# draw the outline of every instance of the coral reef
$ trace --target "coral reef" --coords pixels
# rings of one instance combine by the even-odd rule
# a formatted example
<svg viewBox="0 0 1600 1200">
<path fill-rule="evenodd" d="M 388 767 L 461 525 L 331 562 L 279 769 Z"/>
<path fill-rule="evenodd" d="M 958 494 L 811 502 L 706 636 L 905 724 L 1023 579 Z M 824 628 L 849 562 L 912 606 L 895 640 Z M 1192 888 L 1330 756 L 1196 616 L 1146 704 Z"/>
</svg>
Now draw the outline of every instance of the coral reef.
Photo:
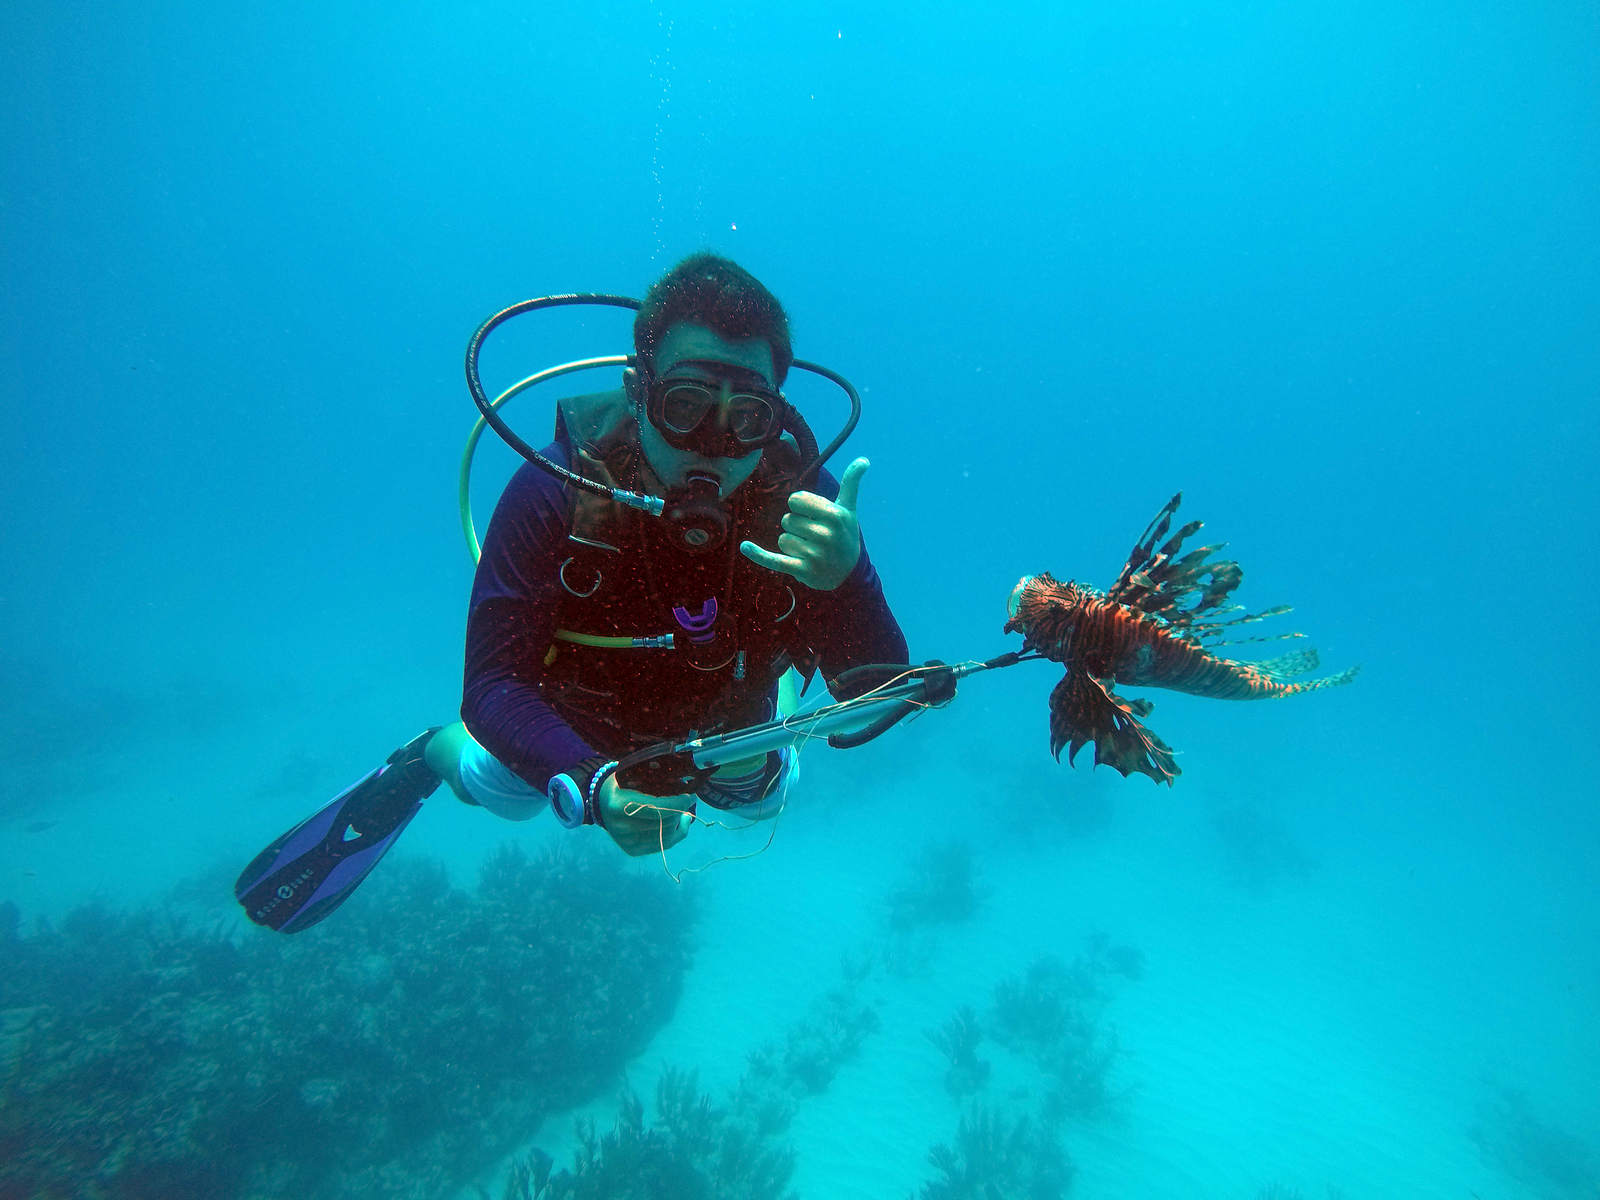
<svg viewBox="0 0 1600 1200">
<path fill-rule="evenodd" d="M 630 873 L 610 854 L 528 856 L 510 846 L 489 857 L 473 892 L 452 888 L 442 867 L 403 859 L 386 863 L 332 920 L 293 938 L 186 921 L 174 911 L 121 912 L 93 904 L 24 935 L 14 906 L 0 918 L 0 1196 L 75 1196 L 93 1200 L 180 1195 L 193 1200 L 293 1195 L 319 1200 L 360 1194 L 402 1198 L 445 1195 L 506 1151 L 547 1113 L 587 1101 L 610 1086 L 674 1009 L 689 956 L 692 907 L 688 894 L 654 876 Z"/>
<path fill-rule="evenodd" d="M 858 1056 L 862 1042 L 882 1027 L 877 1011 L 856 996 L 862 977 L 847 961 L 843 981 L 813 1001 L 805 1015 L 787 1030 L 781 1042 L 768 1042 L 747 1054 L 746 1067 L 731 1097 L 732 1112 L 764 1136 L 787 1129 L 800 1102 L 825 1092 L 841 1068 Z"/>
<path fill-rule="evenodd" d="M 841 1067 L 857 1056 L 861 1043 L 868 1035 L 880 1031 L 881 1022 L 875 1009 L 857 999 L 855 986 L 848 982 L 829 991 L 812 1005 L 811 1013 L 787 1031 L 777 1075 L 789 1091 L 801 1097 L 820 1094 L 826 1090 Z M 773 1056 L 775 1049 L 769 1046 L 752 1057 Z"/>
<path fill-rule="evenodd" d="M 1570 1131 L 1551 1122 L 1537 1112 L 1524 1093 L 1515 1088 L 1497 1087 L 1492 1098 L 1481 1105 L 1474 1123 L 1468 1132 L 1485 1161 L 1540 1195 L 1565 1200 L 1589 1200 L 1600 1195 L 1600 1160 L 1591 1146 Z"/>
<path fill-rule="evenodd" d="M 929 973 L 937 946 L 936 930 L 968 921 L 977 913 L 987 894 L 979 883 L 970 848 L 959 840 L 928 845 L 911 860 L 905 873 L 885 894 L 886 931 L 878 955 L 884 969 L 893 977 L 904 979 L 923 977 Z"/>
<path fill-rule="evenodd" d="M 536 1147 L 527 1154 L 519 1157 L 513 1163 L 502 1192 L 502 1200 L 536 1200 L 546 1194 L 546 1187 L 550 1179 L 553 1161 L 549 1155 Z M 489 1193 L 479 1185 L 476 1189 L 482 1200 L 489 1200 Z"/>
<path fill-rule="evenodd" d="M 954 1146 L 941 1143 L 930 1148 L 928 1160 L 941 1176 L 925 1184 L 914 1200 L 1059 1200 L 1071 1186 L 1074 1166 L 1056 1138 L 1063 1120 L 1102 1116 L 1114 1099 L 1107 1079 L 1118 1054 L 1115 1031 L 1102 1026 L 1101 1017 L 1116 979 L 1137 980 L 1143 974 L 1143 955 L 1098 933 L 1089 939 L 1085 951 L 1069 964 L 1048 955 L 1036 959 L 1022 975 L 1003 980 L 995 989 L 991 1026 L 996 1043 L 1034 1063 L 1046 1081 L 1037 1119 L 1010 1116 L 977 1102 L 960 1117 Z M 973 1008 L 964 1005 L 938 1030 L 924 1034 L 952 1064 L 944 1079 L 947 1090 L 958 1097 L 977 1090 L 987 1082 L 990 1064 L 976 1057 L 984 1035 Z M 1013 1098 L 1025 1097 L 1028 1089 L 1020 1089 Z"/>
<path fill-rule="evenodd" d="M 956 924 L 971 919 L 980 907 L 982 896 L 978 886 L 970 847 L 959 841 L 947 841 L 926 847 L 912 862 L 907 875 L 891 889 L 886 899 L 889 926 L 894 933 L 904 934 L 922 925 Z"/>
<path fill-rule="evenodd" d="M 533 1185 L 515 1194 L 508 1185 L 507 1200 L 776 1200 L 793 1194 L 785 1192 L 794 1169 L 794 1152 L 788 1145 L 771 1145 L 772 1133 L 763 1133 L 732 1112 L 713 1108 L 710 1097 L 699 1091 L 696 1073 L 667 1068 L 657 1086 L 657 1122 L 646 1126 L 641 1102 L 630 1089 L 623 1092 L 615 1125 L 608 1133 L 598 1134 L 592 1121 L 578 1121 L 579 1148 L 572 1168 L 549 1176 L 542 1189 Z M 537 1173 L 531 1174 L 529 1184 L 537 1183 Z"/>
<path fill-rule="evenodd" d="M 1276 1180 L 1257 1190 L 1255 1200 L 1303 1200 L 1304 1194 L 1300 1189 Z M 1342 1188 L 1329 1182 L 1325 1188 L 1324 1195 L 1327 1200 L 1343 1200 L 1344 1193 Z"/>
<path fill-rule="evenodd" d="M 1071 1161 L 1048 1128 L 1037 1126 L 1025 1115 L 1012 1122 L 981 1105 L 974 1105 L 959 1121 L 954 1147 L 940 1143 L 929 1150 L 928 1161 L 942 1177 L 924 1184 L 912 1200 L 1059 1200 L 1069 1189 L 1075 1172 Z"/>
<path fill-rule="evenodd" d="M 1032 1059 L 1049 1082 L 1044 1111 L 1047 1120 L 1099 1117 L 1110 1107 L 1109 1072 L 1120 1053 L 1115 1029 L 1103 1027 L 1100 1020 L 1113 978 L 1138 979 L 1142 973 L 1142 956 L 1132 948 L 1114 945 L 1101 934 L 1091 939 L 1087 951 L 1069 964 L 1050 955 L 1037 958 L 1023 974 L 1003 981 L 995 988 L 992 1027 L 994 1040 L 1006 1049 Z"/>
<path fill-rule="evenodd" d="M 984 1036 L 972 1006 L 962 1006 L 940 1029 L 925 1031 L 924 1035 L 951 1064 L 944 1077 L 945 1088 L 950 1094 L 959 1098 L 977 1091 L 985 1085 L 990 1075 L 991 1063 L 977 1057 L 976 1051 Z"/>
<path fill-rule="evenodd" d="M 782 1043 L 769 1043 L 752 1052 L 725 1108 L 714 1108 L 710 1096 L 699 1092 L 696 1074 L 668 1067 L 658 1084 L 656 1124 L 646 1126 L 640 1101 L 631 1090 L 624 1090 L 612 1131 L 597 1135 L 592 1121 L 576 1123 L 580 1147 L 572 1168 L 549 1177 L 542 1192 L 532 1185 L 539 1173 L 524 1162 L 515 1166 L 531 1184 L 514 1194 L 508 1189 L 505 1200 L 773 1200 L 784 1195 L 796 1161 L 792 1147 L 775 1140 L 788 1129 L 801 1102 L 828 1089 L 841 1066 L 855 1057 L 864 1038 L 881 1027 L 876 1011 L 855 995 L 870 965 L 846 959 L 841 983 L 814 1001 L 808 1014 L 791 1027 Z"/>
</svg>

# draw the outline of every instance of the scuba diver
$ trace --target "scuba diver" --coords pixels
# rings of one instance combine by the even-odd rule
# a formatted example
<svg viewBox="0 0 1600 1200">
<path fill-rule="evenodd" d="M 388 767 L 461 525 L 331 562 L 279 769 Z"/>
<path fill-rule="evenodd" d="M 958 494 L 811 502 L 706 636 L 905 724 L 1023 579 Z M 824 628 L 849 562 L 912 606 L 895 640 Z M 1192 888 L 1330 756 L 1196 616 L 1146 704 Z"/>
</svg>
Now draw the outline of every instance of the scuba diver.
<svg viewBox="0 0 1600 1200">
<path fill-rule="evenodd" d="M 839 374 L 792 356 L 787 319 L 775 297 L 737 264 L 705 252 L 679 262 L 641 301 L 594 293 L 535 297 L 490 316 L 468 342 L 465 373 L 481 418 L 468 440 L 460 481 L 463 528 L 475 557 L 480 551 L 468 503 L 472 453 L 487 426 L 527 461 L 503 492 L 482 547 L 469 610 L 462 722 L 427 731 L 257 855 L 237 880 L 234 893 L 252 921 L 289 934 L 319 923 L 362 882 L 442 780 L 463 800 L 518 821 L 548 805 L 564 827 L 598 824 L 631 856 L 662 851 L 682 840 L 700 805 L 759 821 L 781 810 L 801 745 L 819 737 L 838 750 L 862 745 L 915 715 L 950 704 L 962 678 L 1027 662 L 1053 661 L 1066 669 L 1049 698 L 1051 754 L 1069 759 L 1092 742 L 1095 762 L 1170 785 L 1180 773 L 1171 749 L 1144 723 L 1153 702 L 1116 693 L 1116 685 L 1153 687 L 1222 700 L 1279 698 L 1348 684 L 1359 669 L 1302 681 L 1320 662 L 1313 648 L 1249 663 L 1219 654 L 1226 646 L 1304 636 L 1298 633 L 1236 638 L 1235 628 L 1290 611 L 1286 604 L 1247 614 L 1232 598 L 1244 575 L 1236 561 L 1212 558 L 1223 543 L 1182 551 L 1203 522 L 1172 528 L 1181 492 L 1152 519 L 1108 591 L 1041 573 L 1023 577 L 1008 599 L 1004 632 L 1023 634 L 1023 647 L 985 659 L 908 665 L 906 644 L 863 546 L 855 512 L 866 459 L 852 461 L 838 484 L 821 469 L 860 419 L 860 396 Z M 485 337 L 510 317 L 573 303 L 633 309 L 635 353 L 570 362 L 527 377 L 490 401 L 476 366 Z M 623 365 L 623 388 L 559 402 L 554 443 L 541 452 L 521 440 L 494 410 L 525 388 L 575 371 Z M 850 397 L 853 415 L 824 449 L 779 389 L 791 367 L 830 379 Z M 834 702 L 796 710 L 790 681 L 821 673 Z"/>
<path fill-rule="evenodd" d="M 630 856 L 662 851 L 684 838 L 699 804 L 758 820 L 774 815 L 798 762 L 791 745 L 707 769 L 669 757 L 628 769 L 641 749 L 769 721 L 776 715 L 780 679 L 791 666 L 808 681 L 819 671 L 832 692 L 851 693 L 838 677 L 865 664 L 906 664 L 908 647 L 863 544 L 855 511 L 867 459 L 856 458 L 837 481 L 820 467 L 850 427 L 824 453 L 780 390 L 793 359 L 787 316 L 769 290 L 730 259 L 702 252 L 684 259 L 649 289 L 633 320 L 634 349 L 620 389 L 560 400 L 553 443 L 518 470 L 499 498 L 470 593 L 461 722 L 429 730 L 394 753 L 388 762 L 261 852 L 240 877 L 235 892 L 254 922 L 291 933 L 319 922 L 352 892 L 442 781 L 462 800 L 510 820 L 527 820 L 548 805 L 565 826 L 598 825 Z M 469 379 L 486 417 L 515 445 L 481 397 L 475 351 L 493 318 L 469 347 Z"/>
</svg>

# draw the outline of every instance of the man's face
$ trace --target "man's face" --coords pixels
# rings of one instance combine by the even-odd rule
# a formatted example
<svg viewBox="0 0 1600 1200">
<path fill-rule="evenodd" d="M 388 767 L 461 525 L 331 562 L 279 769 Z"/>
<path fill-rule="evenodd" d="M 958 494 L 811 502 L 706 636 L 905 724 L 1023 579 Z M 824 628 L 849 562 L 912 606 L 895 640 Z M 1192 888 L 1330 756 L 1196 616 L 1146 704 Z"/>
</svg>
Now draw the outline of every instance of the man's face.
<svg viewBox="0 0 1600 1200">
<path fill-rule="evenodd" d="M 731 342 L 704 326 L 680 322 L 669 327 L 654 352 L 654 370 L 657 378 L 666 378 L 679 363 L 719 363 L 756 372 L 769 387 L 775 387 L 775 372 L 770 344 L 762 338 Z M 714 476 L 719 482 L 720 495 L 727 496 L 753 473 L 762 455 L 760 448 L 740 458 L 714 458 L 671 447 L 648 419 L 640 418 L 641 445 L 653 470 L 667 488 L 683 487 L 691 474 Z"/>
</svg>

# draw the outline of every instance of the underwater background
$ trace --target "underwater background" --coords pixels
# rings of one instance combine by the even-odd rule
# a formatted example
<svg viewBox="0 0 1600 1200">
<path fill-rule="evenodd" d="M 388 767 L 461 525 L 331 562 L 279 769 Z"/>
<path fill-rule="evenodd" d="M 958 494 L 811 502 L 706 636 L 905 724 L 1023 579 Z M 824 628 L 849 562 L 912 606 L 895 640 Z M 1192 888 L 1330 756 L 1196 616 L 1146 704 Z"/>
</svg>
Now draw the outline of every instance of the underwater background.
<svg viewBox="0 0 1600 1200">
<path fill-rule="evenodd" d="M 1311 1197 L 1592 1198 L 1600 1194 L 1600 924 L 1595 529 L 1600 400 L 1600 9 L 1568 0 L 842 5 L 611 0 L 585 3 L 65 3 L 0 7 L 0 944 L 0 1197 L 302 1196 Z M 1181 754 L 1174 789 L 1050 759 L 1044 703 L 1057 669 L 1031 665 L 965 682 L 955 703 L 853 752 L 814 748 L 775 832 L 699 831 L 665 859 L 626 860 L 599 831 L 502 822 L 437 793 L 359 895 L 319 928 L 286 940 L 244 922 L 230 884 L 254 851 L 458 706 L 470 564 L 453 503 L 458 459 L 474 414 L 460 371 L 466 337 L 489 312 L 544 292 L 641 292 L 681 256 L 706 246 L 737 259 L 785 302 L 799 355 L 841 371 L 861 389 L 866 414 L 844 453 L 873 459 L 860 493 L 863 532 L 916 661 L 997 655 L 1011 585 L 1038 570 L 1104 587 L 1170 495 L 1244 566 L 1247 607 L 1288 602 L 1330 671 L 1363 664 L 1352 687 L 1248 706 L 1153 692 L 1151 726 Z M 587 309 L 523 317 L 495 335 L 482 362 L 491 393 L 543 366 L 628 349 L 627 314 Z M 473 482 L 480 527 L 517 460 L 486 440 Z M 844 416 L 836 391 L 799 378 L 788 389 L 824 440 Z M 514 400 L 511 424 L 542 446 L 557 390 Z"/>
</svg>

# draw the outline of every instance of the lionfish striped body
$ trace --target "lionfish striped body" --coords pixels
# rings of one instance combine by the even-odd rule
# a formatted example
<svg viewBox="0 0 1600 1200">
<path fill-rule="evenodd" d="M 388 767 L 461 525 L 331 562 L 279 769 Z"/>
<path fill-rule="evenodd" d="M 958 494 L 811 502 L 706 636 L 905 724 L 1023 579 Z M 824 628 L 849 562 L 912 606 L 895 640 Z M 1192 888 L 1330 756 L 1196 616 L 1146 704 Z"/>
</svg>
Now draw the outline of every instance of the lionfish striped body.
<svg viewBox="0 0 1600 1200">
<path fill-rule="evenodd" d="M 1067 747 L 1070 765 L 1084 744 L 1095 742 L 1095 764 L 1108 763 L 1126 776 L 1136 771 L 1170 785 L 1180 772 L 1170 748 L 1140 721 L 1153 710 L 1150 701 L 1117 696 L 1114 684 L 1157 687 L 1218 699 L 1274 698 L 1348 683 L 1360 668 L 1314 681 L 1286 682 L 1319 666 L 1317 651 L 1310 648 L 1252 664 L 1212 654 L 1225 629 L 1289 611 L 1287 606 L 1221 620 L 1240 608 L 1227 602 L 1243 578 L 1237 562 L 1207 559 L 1223 545 L 1204 546 L 1177 558 L 1183 542 L 1202 527 L 1202 522 L 1189 522 L 1157 550 L 1181 501 L 1181 492 L 1164 507 L 1135 547 L 1112 589 L 1105 593 L 1071 582 L 1061 583 L 1046 573 L 1023 579 L 1013 594 L 1005 632 L 1022 631 L 1026 647 L 1066 666 L 1066 674 L 1050 695 L 1051 752 L 1058 756 Z"/>
</svg>

